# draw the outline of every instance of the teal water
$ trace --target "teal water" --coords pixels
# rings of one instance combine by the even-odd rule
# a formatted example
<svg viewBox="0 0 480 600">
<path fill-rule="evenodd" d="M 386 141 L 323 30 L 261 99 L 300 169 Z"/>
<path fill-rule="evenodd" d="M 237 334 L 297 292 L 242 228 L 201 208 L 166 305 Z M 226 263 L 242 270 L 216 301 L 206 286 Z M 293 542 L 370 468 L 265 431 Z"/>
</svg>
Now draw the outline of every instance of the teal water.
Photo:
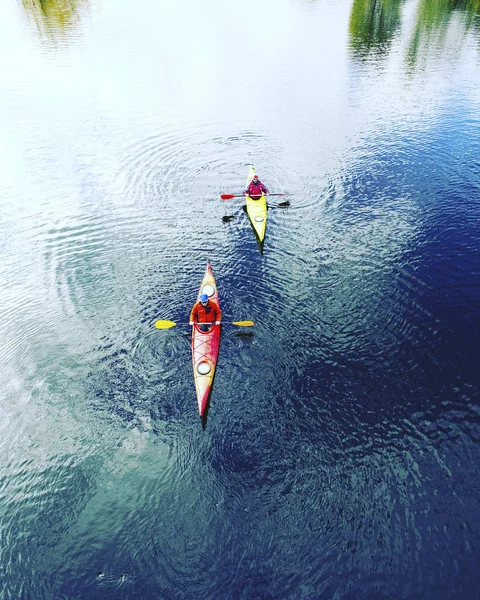
<svg viewBox="0 0 480 600">
<path fill-rule="evenodd" d="M 8 1 L 0 19 L 0 376 L 0 530 L 1 598 L 475 598 L 478 590 L 479 329 L 480 69 L 480 8 L 476 2 L 346 0 L 187 4 L 68 1 Z M 219 360 L 207 421 L 199 421 L 191 365 L 189 327 L 155 330 L 157 318 L 186 322 L 208 260 L 212 263 L 226 320 L 255 320 L 252 333 L 224 325 Z M 239 200 L 220 201 L 220 193 L 241 193 L 251 163 L 272 192 L 289 192 L 290 207 L 280 208 L 272 196 L 262 254 Z"/>
</svg>

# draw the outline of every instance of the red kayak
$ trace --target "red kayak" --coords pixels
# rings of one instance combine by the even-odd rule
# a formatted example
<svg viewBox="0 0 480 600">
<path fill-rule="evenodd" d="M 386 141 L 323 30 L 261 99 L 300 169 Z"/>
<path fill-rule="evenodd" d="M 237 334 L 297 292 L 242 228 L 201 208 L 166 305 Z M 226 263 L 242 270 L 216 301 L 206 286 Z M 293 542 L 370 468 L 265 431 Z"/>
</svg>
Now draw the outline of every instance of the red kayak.
<svg viewBox="0 0 480 600">
<path fill-rule="evenodd" d="M 198 325 L 194 324 L 192 330 L 192 357 L 194 377 L 199 411 L 200 417 L 204 413 L 210 394 L 217 362 L 219 350 L 221 325 L 217 325 L 213 324 L 207 332 L 201 331 Z M 198 302 L 201 294 L 206 294 L 220 307 L 218 294 L 213 274 L 210 263 L 207 263 L 206 269 L 197 298 Z"/>
</svg>

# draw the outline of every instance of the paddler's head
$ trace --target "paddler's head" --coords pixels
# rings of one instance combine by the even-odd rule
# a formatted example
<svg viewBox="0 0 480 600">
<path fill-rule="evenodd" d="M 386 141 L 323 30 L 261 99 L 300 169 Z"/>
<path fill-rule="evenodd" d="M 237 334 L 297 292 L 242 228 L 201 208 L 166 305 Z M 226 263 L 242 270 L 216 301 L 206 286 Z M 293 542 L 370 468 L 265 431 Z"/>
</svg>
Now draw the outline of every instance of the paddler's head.
<svg viewBox="0 0 480 600">
<path fill-rule="evenodd" d="M 256 175 L 254 176 L 252 181 L 255 183 L 259 182 L 258 181 L 258 176 Z"/>
<path fill-rule="evenodd" d="M 208 302 L 209 299 L 207 294 L 204 293 L 200 295 L 200 302 L 205 306 Z"/>
</svg>

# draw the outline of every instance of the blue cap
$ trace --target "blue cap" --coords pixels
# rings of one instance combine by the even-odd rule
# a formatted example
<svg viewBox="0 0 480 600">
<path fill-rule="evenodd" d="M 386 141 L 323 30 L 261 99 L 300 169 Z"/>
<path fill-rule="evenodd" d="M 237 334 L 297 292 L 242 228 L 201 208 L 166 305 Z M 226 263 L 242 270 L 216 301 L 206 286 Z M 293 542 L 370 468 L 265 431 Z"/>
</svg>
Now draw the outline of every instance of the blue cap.
<svg viewBox="0 0 480 600">
<path fill-rule="evenodd" d="M 208 300 L 208 295 L 206 294 L 201 294 L 200 297 L 200 301 L 203 302 L 207 302 Z"/>
</svg>

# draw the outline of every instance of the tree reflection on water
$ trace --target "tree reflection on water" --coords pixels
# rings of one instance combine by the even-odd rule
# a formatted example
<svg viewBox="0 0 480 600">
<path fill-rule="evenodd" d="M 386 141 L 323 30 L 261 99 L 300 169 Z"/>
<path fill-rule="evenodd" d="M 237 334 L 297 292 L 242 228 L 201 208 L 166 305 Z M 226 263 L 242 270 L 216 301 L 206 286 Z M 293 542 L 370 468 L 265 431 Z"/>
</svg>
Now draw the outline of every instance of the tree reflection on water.
<svg viewBox="0 0 480 600">
<path fill-rule="evenodd" d="M 401 23 L 401 6 L 404 0 L 354 0 L 349 23 L 350 44 L 357 57 L 365 59 L 373 54 L 382 55 L 387 53 L 393 38 Z"/>
<path fill-rule="evenodd" d="M 462 47 L 461 41 L 467 33 L 472 31 L 478 35 L 480 31 L 480 0 L 420 0 L 417 9 L 415 25 L 407 55 L 407 64 L 412 68 L 418 63 L 419 58 L 427 54 L 426 50 L 442 50 L 447 51 L 453 49 L 457 55 Z"/>
<path fill-rule="evenodd" d="M 421 53 L 425 55 L 425 51 L 433 46 L 446 49 L 450 39 L 447 35 L 454 26 L 456 33 L 454 44 L 458 48 L 458 35 L 462 36 L 471 31 L 478 35 L 480 31 L 480 0 L 417 0 L 415 24 L 407 54 L 407 62 L 409 66 L 415 65 Z M 373 56 L 387 56 L 394 38 L 401 28 L 403 0 L 353 0 L 349 26 L 350 45 L 356 57 L 364 60 Z"/>
<path fill-rule="evenodd" d="M 87 3 L 87 0 L 22 0 L 24 8 L 29 16 L 34 22 L 40 34 L 53 38 L 77 27 L 80 20 L 79 9 Z"/>
</svg>

